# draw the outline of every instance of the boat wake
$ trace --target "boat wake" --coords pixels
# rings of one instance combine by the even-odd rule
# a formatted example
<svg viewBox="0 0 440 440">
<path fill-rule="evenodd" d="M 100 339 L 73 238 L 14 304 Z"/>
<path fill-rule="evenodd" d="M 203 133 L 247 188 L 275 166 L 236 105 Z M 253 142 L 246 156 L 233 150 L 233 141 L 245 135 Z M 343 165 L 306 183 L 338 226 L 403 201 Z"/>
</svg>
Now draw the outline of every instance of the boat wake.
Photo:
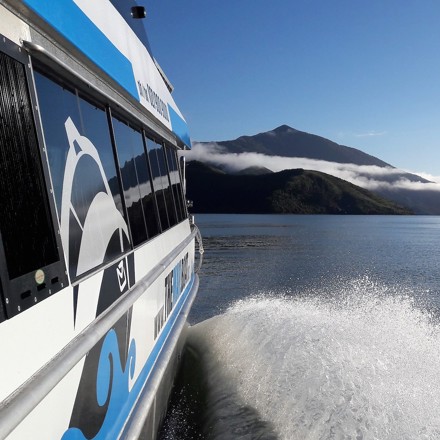
<svg viewBox="0 0 440 440">
<path fill-rule="evenodd" d="M 263 294 L 236 302 L 225 313 L 193 326 L 190 332 L 183 381 L 186 385 L 181 388 L 179 420 L 188 427 L 197 425 L 187 436 L 173 437 L 171 428 L 167 438 L 270 439 L 351 439 L 406 440 L 440 438 L 440 327 L 433 316 L 415 305 L 412 297 L 400 294 L 364 278 L 333 288 L 333 294 L 323 297 L 314 292 L 300 298 L 287 295 Z M 172 425 L 169 417 L 166 426 Z"/>
</svg>

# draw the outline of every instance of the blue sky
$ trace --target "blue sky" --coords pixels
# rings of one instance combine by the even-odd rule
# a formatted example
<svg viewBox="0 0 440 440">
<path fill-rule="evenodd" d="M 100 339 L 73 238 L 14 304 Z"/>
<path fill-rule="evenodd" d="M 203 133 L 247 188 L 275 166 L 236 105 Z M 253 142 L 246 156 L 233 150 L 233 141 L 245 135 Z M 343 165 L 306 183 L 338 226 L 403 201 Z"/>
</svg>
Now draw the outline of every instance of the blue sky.
<svg viewBox="0 0 440 440">
<path fill-rule="evenodd" d="M 282 0 L 264 1 L 260 0 L 186 1 L 157 0 L 146 3 L 148 16 L 145 23 L 154 55 L 175 87 L 174 97 L 188 123 L 193 141 L 213 141 L 226 140 L 267 131 L 284 124 L 300 130 L 323 136 L 341 144 L 355 147 L 400 168 L 440 176 L 440 0 Z"/>
</svg>

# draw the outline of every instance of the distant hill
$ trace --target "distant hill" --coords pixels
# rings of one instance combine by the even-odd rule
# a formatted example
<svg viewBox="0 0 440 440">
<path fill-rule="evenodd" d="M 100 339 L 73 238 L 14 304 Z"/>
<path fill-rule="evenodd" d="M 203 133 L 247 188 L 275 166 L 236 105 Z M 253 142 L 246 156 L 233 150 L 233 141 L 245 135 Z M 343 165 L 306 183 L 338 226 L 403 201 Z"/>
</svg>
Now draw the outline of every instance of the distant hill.
<svg viewBox="0 0 440 440">
<path fill-rule="evenodd" d="M 187 195 L 194 203 L 193 211 L 199 213 L 284 213 L 307 214 L 411 214 L 411 211 L 341 179 L 316 171 L 306 171 L 301 169 L 280 171 L 276 173 L 232 175 L 216 168 L 193 160 L 187 166 Z"/>
<path fill-rule="evenodd" d="M 400 205 L 409 207 L 415 214 L 422 215 L 440 215 L 440 192 L 438 191 L 428 189 L 420 190 L 413 189 L 415 190 L 400 188 L 402 189 L 382 189 L 375 191 L 376 194 L 387 199 L 391 200 Z"/>
<path fill-rule="evenodd" d="M 258 175 L 272 173 L 273 171 L 267 168 L 263 167 L 252 166 L 239 171 L 233 174 L 250 175 Z"/>
</svg>

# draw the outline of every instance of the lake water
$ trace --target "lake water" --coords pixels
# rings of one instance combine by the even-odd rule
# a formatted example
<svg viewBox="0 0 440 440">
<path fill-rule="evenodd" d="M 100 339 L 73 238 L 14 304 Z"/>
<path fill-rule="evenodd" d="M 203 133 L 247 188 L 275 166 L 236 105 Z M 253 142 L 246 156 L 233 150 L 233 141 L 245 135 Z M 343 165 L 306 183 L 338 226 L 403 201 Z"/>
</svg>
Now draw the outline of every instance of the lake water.
<svg viewBox="0 0 440 440">
<path fill-rule="evenodd" d="M 190 317 L 191 326 L 183 365 L 161 436 L 161 440 L 224 439 L 348 439 L 407 440 L 440 439 L 440 217 L 404 216 L 197 215 L 196 220 L 204 239 L 205 255 L 200 277 L 200 289 Z"/>
</svg>

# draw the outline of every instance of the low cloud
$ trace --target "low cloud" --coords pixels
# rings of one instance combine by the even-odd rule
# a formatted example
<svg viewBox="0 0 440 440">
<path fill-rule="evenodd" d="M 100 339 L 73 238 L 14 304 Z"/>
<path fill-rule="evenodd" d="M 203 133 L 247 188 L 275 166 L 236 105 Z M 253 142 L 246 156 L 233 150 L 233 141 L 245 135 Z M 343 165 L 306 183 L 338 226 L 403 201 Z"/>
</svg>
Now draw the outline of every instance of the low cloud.
<svg viewBox="0 0 440 440">
<path fill-rule="evenodd" d="M 382 136 L 386 134 L 388 132 L 384 131 L 380 132 L 372 131 L 370 132 L 355 134 L 355 137 L 361 138 L 364 137 L 373 137 Z"/>
<path fill-rule="evenodd" d="M 319 171 L 338 177 L 368 190 L 395 189 L 428 190 L 440 191 L 440 178 L 424 173 L 416 173 L 417 175 L 426 179 L 431 182 L 413 181 L 404 174 L 409 172 L 390 167 L 384 167 L 365 165 L 345 164 L 305 158 L 272 156 L 265 155 L 258 153 L 227 153 L 223 147 L 215 143 L 194 143 L 192 150 L 184 152 L 188 161 L 195 160 L 225 168 L 230 171 L 235 172 L 252 166 L 264 167 L 276 172 L 288 169 L 295 169 L 300 168 Z"/>
<path fill-rule="evenodd" d="M 436 176 L 425 172 L 414 172 L 407 170 L 403 170 L 406 172 L 415 174 L 431 182 L 439 182 L 440 184 L 440 176 Z"/>
</svg>

